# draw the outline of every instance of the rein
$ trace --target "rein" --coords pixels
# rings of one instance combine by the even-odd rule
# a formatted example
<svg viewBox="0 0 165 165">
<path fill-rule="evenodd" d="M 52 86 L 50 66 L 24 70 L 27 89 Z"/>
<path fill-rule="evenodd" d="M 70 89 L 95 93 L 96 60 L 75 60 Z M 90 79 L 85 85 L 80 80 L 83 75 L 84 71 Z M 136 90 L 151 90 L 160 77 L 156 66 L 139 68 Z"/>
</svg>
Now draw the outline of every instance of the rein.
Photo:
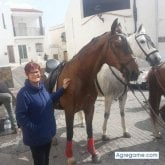
<svg viewBox="0 0 165 165">
<path fill-rule="evenodd" d="M 104 94 L 99 84 L 97 76 L 95 82 L 98 89 L 100 93 L 104 96 Z"/>
<path fill-rule="evenodd" d="M 117 76 L 115 72 L 113 70 L 111 66 L 109 66 L 110 69 L 112 73 L 119 82 L 124 85 L 124 90 L 121 96 L 121 97 L 124 96 L 125 92 L 126 94 L 128 83 L 125 83 L 121 78 Z"/>
<path fill-rule="evenodd" d="M 135 91 L 134 90 L 130 85 L 129 83 L 128 86 L 134 96 L 143 109 L 147 112 L 150 117 L 150 111 L 147 109 L 151 108 L 150 109 L 156 118 L 158 122 L 158 123 L 161 127 L 165 129 L 165 127 L 164 122 L 163 124 L 159 117 L 155 112 L 149 103 L 146 97 L 140 88 L 139 86 L 138 90 L 141 94 L 143 97 L 145 101 L 144 101 L 147 105 L 149 107 L 146 108 L 145 106 L 138 98 L 135 94 Z"/>
</svg>

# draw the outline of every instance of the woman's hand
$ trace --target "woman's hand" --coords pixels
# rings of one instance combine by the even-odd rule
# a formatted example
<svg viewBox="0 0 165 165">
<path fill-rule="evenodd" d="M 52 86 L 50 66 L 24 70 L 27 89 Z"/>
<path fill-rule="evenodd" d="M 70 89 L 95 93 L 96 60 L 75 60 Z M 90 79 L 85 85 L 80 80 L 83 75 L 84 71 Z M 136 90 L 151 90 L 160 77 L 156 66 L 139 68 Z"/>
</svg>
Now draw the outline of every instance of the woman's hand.
<svg viewBox="0 0 165 165">
<path fill-rule="evenodd" d="M 71 80 L 70 78 L 65 78 L 63 81 L 63 87 L 64 89 L 68 88 L 69 85 Z"/>
</svg>

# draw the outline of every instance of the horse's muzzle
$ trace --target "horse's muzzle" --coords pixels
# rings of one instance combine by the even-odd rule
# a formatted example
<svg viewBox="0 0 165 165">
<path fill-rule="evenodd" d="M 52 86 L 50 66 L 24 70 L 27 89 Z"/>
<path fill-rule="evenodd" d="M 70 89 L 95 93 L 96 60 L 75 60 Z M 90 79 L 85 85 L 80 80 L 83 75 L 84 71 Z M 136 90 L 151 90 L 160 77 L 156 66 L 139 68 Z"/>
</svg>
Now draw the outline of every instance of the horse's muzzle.
<svg viewBox="0 0 165 165">
<path fill-rule="evenodd" d="M 137 80 L 140 73 L 137 67 L 137 71 L 136 69 L 131 71 L 129 70 L 125 67 L 124 67 L 122 71 L 123 73 L 124 78 L 125 77 L 127 81 L 136 81 Z"/>
<path fill-rule="evenodd" d="M 138 79 L 139 73 L 140 72 L 136 72 L 134 71 L 130 73 L 128 79 L 130 81 L 134 81 Z"/>
</svg>

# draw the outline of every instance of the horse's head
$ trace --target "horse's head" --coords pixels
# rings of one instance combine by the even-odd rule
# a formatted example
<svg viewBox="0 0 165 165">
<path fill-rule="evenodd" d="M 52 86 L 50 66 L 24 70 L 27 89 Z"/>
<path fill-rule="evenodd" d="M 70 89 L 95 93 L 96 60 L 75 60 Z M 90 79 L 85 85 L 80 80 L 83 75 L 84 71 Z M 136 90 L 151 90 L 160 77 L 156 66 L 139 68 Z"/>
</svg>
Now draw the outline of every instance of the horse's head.
<svg viewBox="0 0 165 165">
<path fill-rule="evenodd" d="M 127 37 L 122 31 L 120 23 L 118 23 L 118 19 L 116 19 L 113 23 L 111 27 L 111 31 L 108 37 L 109 37 L 108 46 L 107 46 L 109 50 L 107 52 L 105 49 L 106 53 L 106 63 L 115 67 L 120 71 L 122 72 L 124 77 L 128 80 L 135 80 L 138 78 L 139 72 L 137 62 L 136 64 L 134 57 L 133 59 L 132 51 L 129 44 L 127 40 Z"/>
<path fill-rule="evenodd" d="M 143 26 L 141 24 L 136 33 L 131 34 L 128 38 L 128 40 L 129 42 L 134 55 L 139 58 L 144 59 L 152 66 L 154 66 L 160 64 L 161 59 L 161 55 L 160 57 L 159 53 L 151 39 L 150 36 L 147 35 Z"/>
</svg>

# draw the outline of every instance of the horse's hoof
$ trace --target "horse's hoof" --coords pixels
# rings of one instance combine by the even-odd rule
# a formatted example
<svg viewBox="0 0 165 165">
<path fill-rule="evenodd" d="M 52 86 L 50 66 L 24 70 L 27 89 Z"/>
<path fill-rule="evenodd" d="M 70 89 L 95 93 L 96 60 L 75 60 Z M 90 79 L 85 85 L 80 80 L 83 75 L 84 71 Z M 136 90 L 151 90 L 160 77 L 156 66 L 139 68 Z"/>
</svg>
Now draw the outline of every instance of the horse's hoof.
<svg viewBox="0 0 165 165">
<path fill-rule="evenodd" d="M 101 162 L 100 155 L 99 157 L 97 153 L 96 155 L 92 155 L 92 162 L 96 164 L 102 163 Z"/>
<path fill-rule="evenodd" d="M 105 135 L 102 135 L 102 141 L 109 141 L 111 139 Z"/>
<path fill-rule="evenodd" d="M 71 157 L 67 159 L 67 165 L 72 165 L 76 164 L 75 158 L 73 157 Z"/>
<path fill-rule="evenodd" d="M 124 138 L 131 138 L 131 134 L 127 132 L 124 132 L 123 135 Z"/>
<path fill-rule="evenodd" d="M 153 133 L 153 136 L 157 139 L 161 139 L 162 137 L 162 136 L 161 132 L 157 132 L 159 133 Z"/>
<path fill-rule="evenodd" d="M 154 138 L 158 139 L 162 139 L 162 138 L 161 134 L 160 136 L 157 136 Z"/>
</svg>

